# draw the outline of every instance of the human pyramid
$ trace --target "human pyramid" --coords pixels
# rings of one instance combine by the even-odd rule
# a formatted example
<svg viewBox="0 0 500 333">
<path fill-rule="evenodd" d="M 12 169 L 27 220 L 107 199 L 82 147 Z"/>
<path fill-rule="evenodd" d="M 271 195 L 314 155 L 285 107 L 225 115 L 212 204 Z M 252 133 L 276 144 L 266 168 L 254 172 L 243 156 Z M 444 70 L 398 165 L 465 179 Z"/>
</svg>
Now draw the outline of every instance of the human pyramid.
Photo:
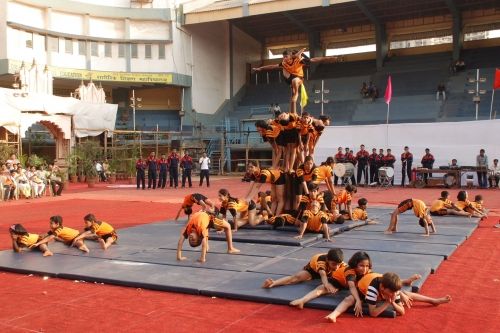
<svg viewBox="0 0 500 333">
<path fill-rule="evenodd" d="M 332 181 L 335 158 L 329 157 L 317 167 L 314 158 L 314 150 L 325 127 L 330 124 L 330 119 L 325 116 L 315 119 L 305 111 L 299 116 L 296 111 L 299 91 L 303 90 L 303 65 L 315 61 L 304 56 L 303 50 L 296 52 L 285 52 L 282 63 L 254 69 L 256 71 L 280 68 L 291 87 L 290 112 L 275 113 L 273 119 L 257 121 L 255 125 L 264 140 L 270 143 L 273 151 L 272 166 L 268 168 L 260 168 L 256 162 L 249 161 L 244 180 L 250 182 L 249 189 L 243 198 L 232 197 L 227 189 L 220 189 L 218 193 L 219 207 L 203 195 L 198 193 L 186 196 L 176 218 L 183 210 L 188 217 L 188 223 L 181 233 L 178 245 L 177 260 L 184 260 L 181 250 L 184 240 L 188 239 L 191 246 L 203 245 L 199 262 L 205 262 L 208 249 L 208 227 L 225 231 L 229 253 L 240 253 L 232 244 L 232 233 L 244 226 L 251 228 L 259 224 L 271 224 L 274 229 L 286 225 L 297 227 L 297 239 L 302 238 L 305 232 L 322 233 L 325 240 L 331 241 L 328 224 L 341 224 L 348 220 L 362 220 L 371 223 L 378 223 L 368 218 L 366 198 L 359 198 L 357 207 L 352 207 L 353 197 L 357 191 L 355 186 L 348 184 L 337 192 Z M 280 286 L 294 284 L 310 280 L 321 280 L 317 288 L 301 298 L 293 301 L 289 304 L 302 309 L 306 302 L 325 294 L 334 294 L 345 288 L 351 293 L 325 318 L 335 323 L 338 316 L 354 305 L 355 316 L 362 316 L 362 304 L 367 303 L 370 316 L 378 316 L 391 305 L 399 316 L 416 301 L 437 305 L 450 302 L 450 295 L 434 298 L 401 289 L 422 277 L 418 273 L 402 280 L 397 274 L 390 272 L 380 274 L 372 271 L 372 262 L 368 253 L 362 251 L 355 253 L 345 264 L 342 249 L 333 248 L 327 253 L 319 253 L 313 256 L 305 267 L 294 275 L 281 278 L 277 280 L 266 279 L 261 287 L 269 289 Z M 386 234 L 397 232 L 398 215 L 411 209 L 424 230 L 423 237 L 437 232 L 431 216 L 452 215 L 485 218 L 488 211 L 483 207 L 483 198 L 479 195 L 471 202 L 466 191 L 459 191 L 455 204 L 450 200 L 448 191 L 442 191 L 441 196 L 428 207 L 424 201 L 414 198 L 404 199 L 392 213 Z M 202 210 L 192 215 L 194 203 L 200 205 Z M 270 184 L 270 191 L 261 191 L 262 184 Z M 322 183 L 326 184 L 326 189 L 319 191 Z"/>
</svg>

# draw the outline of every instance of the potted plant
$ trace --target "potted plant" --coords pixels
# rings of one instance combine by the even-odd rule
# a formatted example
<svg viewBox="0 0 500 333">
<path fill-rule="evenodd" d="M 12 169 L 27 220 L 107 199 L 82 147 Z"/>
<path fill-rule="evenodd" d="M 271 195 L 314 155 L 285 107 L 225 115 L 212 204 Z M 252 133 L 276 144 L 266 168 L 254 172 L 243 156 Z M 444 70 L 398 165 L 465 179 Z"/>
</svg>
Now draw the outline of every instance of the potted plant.
<svg viewBox="0 0 500 333">
<path fill-rule="evenodd" d="M 83 164 L 84 176 L 85 174 L 87 185 L 88 183 L 88 187 L 94 187 L 96 182 L 98 178 L 98 174 L 94 164 L 92 160 L 85 160 Z"/>
<path fill-rule="evenodd" d="M 136 163 L 134 159 L 130 159 L 128 160 L 127 161 L 127 172 L 129 183 L 130 184 L 135 184 L 136 182 Z"/>
<path fill-rule="evenodd" d="M 79 157 L 75 149 L 71 154 L 69 154 L 66 158 L 67 169 L 69 177 L 69 181 L 72 183 L 76 183 L 78 180 L 77 171 L 78 173 L 78 165 Z"/>
<path fill-rule="evenodd" d="M 89 187 L 94 187 L 96 181 L 98 177 L 98 174 L 93 161 L 99 160 L 102 155 L 102 148 L 97 141 L 86 141 L 81 143 L 77 147 L 77 152 L 79 160 L 79 165 L 82 173 L 85 178 L 87 183 Z"/>
<path fill-rule="evenodd" d="M 109 174 L 108 180 L 110 184 L 112 184 L 116 183 L 116 174 L 118 166 L 118 161 L 115 159 L 111 159 L 113 160 L 109 161 L 109 166 L 108 170 Z"/>
</svg>

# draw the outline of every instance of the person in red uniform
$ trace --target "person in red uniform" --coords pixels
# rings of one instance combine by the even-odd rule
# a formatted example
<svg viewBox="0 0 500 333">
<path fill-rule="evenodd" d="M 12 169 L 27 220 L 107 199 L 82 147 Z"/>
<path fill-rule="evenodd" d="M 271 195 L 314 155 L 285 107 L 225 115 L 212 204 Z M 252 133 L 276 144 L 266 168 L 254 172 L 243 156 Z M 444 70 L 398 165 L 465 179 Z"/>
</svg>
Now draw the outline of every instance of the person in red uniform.
<svg viewBox="0 0 500 333">
<path fill-rule="evenodd" d="M 421 163 L 424 169 L 425 168 L 426 168 L 430 170 L 433 168 L 434 160 L 435 162 L 434 156 L 430 153 L 430 149 L 428 148 L 425 149 L 425 154 L 422 158 Z M 432 173 L 424 173 L 424 181 L 427 185 L 427 181 L 428 177 L 432 177 Z"/>
<path fill-rule="evenodd" d="M 365 146 L 363 144 L 360 146 L 360 150 L 356 153 L 356 160 L 358 161 L 357 176 L 357 183 L 360 184 L 361 178 L 362 174 L 363 175 L 364 181 L 365 186 L 368 185 L 368 161 L 369 155 L 368 151 L 365 150 Z"/>
<path fill-rule="evenodd" d="M 342 147 L 338 147 L 338 152 L 334 155 L 335 163 L 344 163 L 345 161 L 345 156 L 343 152 Z M 338 184 L 338 176 L 334 175 L 334 185 L 337 186 Z"/>
<path fill-rule="evenodd" d="M 180 166 L 182 171 L 182 187 L 184 188 L 186 183 L 186 179 L 188 180 L 188 184 L 191 189 L 192 186 L 191 173 L 193 165 L 193 160 L 191 156 L 190 157 L 188 151 L 186 151 L 180 162 Z"/>
<path fill-rule="evenodd" d="M 160 188 L 164 189 L 166 185 L 168 163 L 168 161 L 165 154 L 162 154 L 162 158 L 158 160 L 159 175 L 158 184 L 158 188 Z"/>
<path fill-rule="evenodd" d="M 376 148 L 372 148 L 372 154 L 370 154 L 368 158 L 368 162 L 370 170 L 370 184 L 377 182 L 378 182 L 378 171 L 379 157 Z"/>
<path fill-rule="evenodd" d="M 157 180 L 157 175 L 158 161 L 155 155 L 155 152 L 151 152 L 146 162 L 148 167 L 148 189 L 152 188 L 156 190 Z"/>
<path fill-rule="evenodd" d="M 170 187 L 173 187 L 175 184 L 175 188 L 178 188 L 178 170 L 180 161 L 180 157 L 176 149 L 173 149 L 168 158 L 168 162 L 170 178 Z"/>
<path fill-rule="evenodd" d="M 409 177 L 408 178 L 408 183 L 412 182 L 411 181 L 411 173 L 413 158 L 413 154 L 409 151 L 409 147 L 405 145 L 404 150 L 405 151 L 401 154 L 402 170 L 402 179 L 401 186 L 404 187 L 405 185 L 405 176 Z"/>
<path fill-rule="evenodd" d="M 387 150 L 387 154 L 383 157 L 384 166 L 393 168 L 394 170 L 394 165 L 396 160 L 395 156 L 391 154 L 391 149 L 388 148 Z M 394 185 L 394 177 L 392 177 L 392 179 L 391 184 Z"/>
<path fill-rule="evenodd" d="M 357 162 L 355 155 L 354 156 L 353 151 L 348 148 L 345 148 L 346 153 L 345 155 L 345 159 L 347 163 L 350 163 L 356 166 Z M 353 174 L 351 177 L 351 183 L 352 185 L 356 185 L 356 180 L 353 172 Z"/>
<path fill-rule="evenodd" d="M 136 162 L 136 177 L 137 189 L 140 189 L 141 182 L 142 184 L 142 189 L 145 190 L 145 169 L 147 168 L 147 164 L 143 157 L 141 156 Z"/>
</svg>

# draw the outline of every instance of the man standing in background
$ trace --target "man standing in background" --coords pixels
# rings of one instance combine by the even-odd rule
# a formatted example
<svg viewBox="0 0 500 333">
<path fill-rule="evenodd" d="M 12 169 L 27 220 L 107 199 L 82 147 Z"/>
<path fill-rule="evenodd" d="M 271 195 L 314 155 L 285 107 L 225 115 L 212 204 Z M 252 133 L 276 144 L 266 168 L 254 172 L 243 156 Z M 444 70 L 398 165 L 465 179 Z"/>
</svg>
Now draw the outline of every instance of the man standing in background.
<svg viewBox="0 0 500 333">
<path fill-rule="evenodd" d="M 178 188 L 178 171 L 180 159 L 180 157 L 176 150 L 177 149 L 173 149 L 168 158 L 168 162 L 170 178 L 170 187 L 173 187 L 175 184 L 175 188 Z"/>
<path fill-rule="evenodd" d="M 409 177 L 408 178 L 408 182 L 410 185 L 411 181 L 411 171 L 412 167 L 413 157 L 412 153 L 409 152 L 409 147 L 405 145 L 404 150 L 405 151 L 401 154 L 402 170 L 402 179 L 401 186 L 404 187 L 405 185 L 405 176 Z"/>
<path fill-rule="evenodd" d="M 203 184 L 203 179 L 206 178 L 207 187 L 209 187 L 209 173 L 210 159 L 208 158 L 206 153 L 203 153 L 203 156 L 200 158 L 199 162 L 200 166 L 200 182 L 199 186 L 201 187 Z"/>
<path fill-rule="evenodd" d="M 159 169 L 159 173 L 158 188 L 160 188 L 164 189 L 166 187 L 167 181 L 166 183 L 167 176 L 167 172 L 168 162 L 165 154 L 162 154 L 161 160 L 160 158 L 158 161 Z"/>
<path fill-rule="evenodd" d="M 478 156 L 477 154 L 476 160 L 477 172 L 479 187 L 482 188 L 487 188 L 487 180 L 488 162 L 488 158 L 485 154 L 485 150 L 480 148 L 480 152 Z"/>
<path fill-rule="evenodd" d="M 430 170 L 434 167 L 433 166 L 435 160 L 433 156 L 430 152 L 430 149 L 428 148 L 425 149 L 425 154 L 422 158 L 421 163 L 424 169 L 425 168 L 426 168 Z M 428 177 L 432 177 L 432 173 L 424 173 L 424 180 L 427 185 L 427 181 Z"/>
<path fill-rule="evenodd" d="M 151 152 L 146 163 L 147 163 L 148 169 L 148 189 L 152 188 L 156 190 L 157 180 L 157 164 L 158 160 L 156 159 L 155 152 Z"/>
<path fill-rule="evenodd" d="M 187 178 L 190 189 L 192 186 L 191 173 L 193 164 L 193 160 L 189 155 L 188 151 L 186 151 L 185 154 L 181 160 L 180 165 L 180 166 L 182 170 L 182 185 L 183 189 L 185 187 L 186 179 Z"/>
</svg>

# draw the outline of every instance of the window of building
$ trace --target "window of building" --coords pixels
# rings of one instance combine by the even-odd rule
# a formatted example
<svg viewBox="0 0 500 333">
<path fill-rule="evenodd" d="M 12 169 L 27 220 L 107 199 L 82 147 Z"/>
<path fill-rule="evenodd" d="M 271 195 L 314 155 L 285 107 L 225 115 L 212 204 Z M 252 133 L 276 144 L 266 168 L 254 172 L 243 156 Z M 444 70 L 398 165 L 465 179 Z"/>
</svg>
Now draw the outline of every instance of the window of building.
<svg viewBox="0 0 500 333">
<path fill-rule="evenodd" d="M 125 56 L 125 50 L 126 44 L 122 43 L 119 43 L 118 46 L 118 57 L 120 58 L 124 58 Z"/>
<path fill-rule="evenodd" d="M 164 44 L 159 44 L 159 51 L 158 58 L 161 59 L 165 59 L 165 51 L 166 45 Z"/>
<path fill-rule="evenodd" d="M 151 59 L 152 57 L 152 45 L 150 44 L 145 44 L 145 58 L 147 59 Z"/>
<path fill-rule="evenodd" d="M 51 52 L 59 52 L 59 39 L 56 37 L 49 36 L 47 39 L 47 43 L 48 45 L 47 50 Z"/>
<path fill-rule="evenodd" d="M 26 32 L 25 40 L 25 44 L 26 48 L 33 48 L 33 33 L 31 32 Z"/>
<path fill-rule="evenodd" d="M 112 43 L 110 42 L 105 42 L 104 45 L 105 57 L 112 57 Z"/>
<path fill-rule="evenodd" d="M 73 40 L 69 39 L 65 39 L 64 42 L 65 40 L 65 52 L 68 54 L 73 54 Z"/>
<path fill-rule="evenodd" d="M 491 30 L 481 31 L 466 33 L 464 35 L 464 41 L 482 40 L 487 39 L 500 38 L 500 29 L 496 30 Z"/>
<path fill-rule="evenodd" d="M 131 44 L 131 58 L 138 58 L 138 45 L 136 44 Z"/>
<path fill-rule="evenodd" d="M 99 56 L 98 47 L 98 42 L 93 42 L 95 41 L 91 42 L 91 55 L 93 56 L 97 56 L 95 57 Z"/>
<path fill-rule="evenodd" d="M 395 41 L 390 43 L 390 49 L 397 49 L 410 48 L 428 46 L 444 44 L 449 44 L 453 42 L 453 39 L 451 35 L 436 37 L 417 39 L 411 40 Z"/>
<path fill-rule="evenodd" d="M 85 56 L 86 54 L 87 47 L 86 46 L 86 41 L 80 40 L 78 42 L 78 49 L 79 55 L 81 55 Z"/>
</svg>

